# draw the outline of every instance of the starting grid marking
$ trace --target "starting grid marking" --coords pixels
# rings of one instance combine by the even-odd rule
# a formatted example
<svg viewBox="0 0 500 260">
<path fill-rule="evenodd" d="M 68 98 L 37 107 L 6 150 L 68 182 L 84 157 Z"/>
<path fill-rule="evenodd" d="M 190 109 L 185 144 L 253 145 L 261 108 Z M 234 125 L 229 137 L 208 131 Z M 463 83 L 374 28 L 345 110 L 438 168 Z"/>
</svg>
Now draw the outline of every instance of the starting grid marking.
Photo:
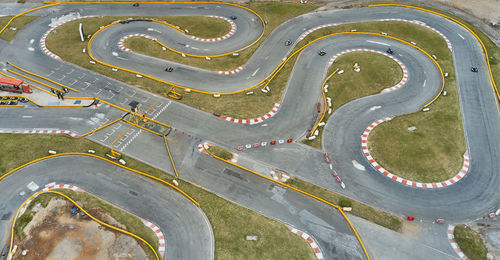
<svg viewBox="0 0 500 260">
<path fill-rule="evenodd" d="M 405 84 L 407 83 L 409 75 L 407 68 L 400 60 L 389 54 L 384 52 L 365 48 L 359 48 L 357 49 L 350 49 L 342 51 L 336 54 L 329 60 L 328 67 L 330 67 L 338 57 L 344 54 L 352 52 L 361 51 L 370 52 L 380 54 L 390 58 L 396 62 L 401 68 L 403 72 L 403 76 L 400 82 L 393 86 L 394 87 L 387 88 L 381 91 L 381 93 L 384 93 L 396 90 L 400 88 Z"/>
<path fill-rule="evenodd" d="M 164 257 L 166 249 L 166 242 L 164 234 L 158 226 L 149 221 L 139 217 L 145 226 L 151 229 L 158 238 L 159 244 L 158 250 L 162 258 Z M 86 191 L 74 185 L 68 184 L 58 184 L 52 183 L 47 185 L 42 191 L 47 191 L 57 189 L 67 189 L 78 192 L 82 192 L 87 193 Z M 18 217 L 22 216 L 31 202 L 39 195 L 36 195 L 25 203 L 21 209 L 20 209 Z"/>
<path fill-rule="evenodd" d="M 387 117 L 376 121 L 371 124 L 366 128 L 361 137 L 361 147 L 364 155 L 369 162 L 376 170 L 389 178 L 402 184 L 414 187 L 423 188 L 440 188 L 452 185 L 462 179 L 467 173 L 469 169 L 470 159 L 467 150 L 464 155 L 464 160 L 462 168 L 457 175 L 450 179 L 442 182 L 428 183 L 424 183 L 416 182 L 409 180 L 401 178 L 391 173 L 378 164 L 371 155 L 369 151 L 367 142 L 370 132 L 378 125 L 393 118 Z"/>
</svg>

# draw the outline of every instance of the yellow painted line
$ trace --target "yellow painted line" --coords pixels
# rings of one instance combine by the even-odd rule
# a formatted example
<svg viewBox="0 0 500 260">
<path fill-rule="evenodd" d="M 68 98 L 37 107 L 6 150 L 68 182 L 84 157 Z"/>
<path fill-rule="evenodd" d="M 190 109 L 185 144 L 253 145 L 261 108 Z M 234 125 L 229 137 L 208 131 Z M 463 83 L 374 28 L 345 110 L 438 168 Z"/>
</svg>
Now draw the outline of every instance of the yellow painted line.
<svg viewBox="0 0 500 260">
<path fill-rule="evenodd" d="M 59 83 L 54 81 L 47 78 L 34 73 L 32 73 L 21 68 L 9 62 L 6 63 L 17 69 L 23 72 L 28 74 L 42 79 L 57 85 L 71 90 L 76 92 L 80 92 L 77 90 Z M 8 71 L 11 72 L 13 71 Z"/>
<path fill-rule="evenodd" d="M 338 210 L 348 223 L 350 227 L 354 233 L 362 248 L 367 259 L 370 260 L 370 258 L 363 243 L 356 230 L 350 221 L 344 213 L 340 207 L 326 200 L 321 198 L 299 189 L 279 181 L 273 179 L 249 169 L 229 161 L 221 158 L 211 153 L 207 149 L 207 153 L 214 158 L 251 173 L 265 179 L 300 193 L 306 196 L 314 199 L 333 207 Z"/>
<path fill-rule="evenodd" d="M 121 118 L 119 118 L 107 124 L 93 130 L 89 132 L 82 135 L 80 136 L 83 137 L 84 137 L 98 131 L 107 127 L 114 124 L 115 123 L 121 120 Z"/>
<path fill-rule="evenodd" d="M 135 238 L 145 243 L 154 254 L 157 260 L 161 260 L 160 259 L 155 249 L 144 239 L 137 235 L 106 223 L 98 219 L 89 213 L 82 207 L 76 202 L 68 196 L 58 191 L 53 190 L 49 190 L 45 191 L 41 190 L 34 194 L 24 201 L 18 209 L 14 218 L 11 229 L 10 247 L 9 252 L 7 259 L 10 259 L 13 255 L 12 248 L 13 250 L 14 230 L 15 226 L 18 216 L 22 207 L 30 200 L 41 194 L 47 194 L 49 193 L 56 194 L 63 197 L 68 200 L 94 221 L 106 227 L 117 231 Z"/>
<path fill-rule="evenodd" d="M 37 162 L 51 158 L 62 156 L 71 155 L 78 155 L 91 157 L 96 158 L 127 170 L 146 177 L 157 181 L 162 183 L 172 188 L 180 193 L 187 198 L 196 205 L 200 207 L 199 203 L 186 193 L 177 187 L 164 180 L 146 173 L 127 167 L 102 157 L 93 154 L 74 152 L 70 152 L 68 153 L 62 153 L 54 155 L 47 156 L 40 158 L 34 160 L 24 164 L 9 171 L 0 177 L 0 181 L 1 181 L 8 176 L 17 171 L 27 166 Z"/>
<path fill-rule="evenodd" d="M 24 107 L 24 105 L 0 105 L 0 107 Z"/>
<path fill-rule="evenodd" d="M 397 4 L 376 4 L 374 5 L 368 5 L 368 7 L 390 6 L 402 7 L 420 10 L 426 12 L 435 14 L 453 21 L 460 25 L 469 31 L 469 32 L 473 34 L 475 38 L 479 41 L 482 47 L 485 54 L 487 66 L 488 66 L 489 74 L 490 78 L 498 99 L 500 100 L 500 93 L 498 89 L 494 80 L 493 75 L 491 68 L 487 50 L 484 44 L 478 35 L 472 30 L 467 26 L 458 20 L 456 19 L 441 13 L 426 9 L 414 6 Z"/>
<path fill-rule="evenodd" d="M 179 177 L 178 172 L 177 172 L 175 164 L 171 154 L 167 140 L 167 138 L 165 135 L 163 136 L 165 145 L 167 149 L 170 160 L 174 170 L 175 174 L 177 178 Z"/>
<path fill-rule="evenodd" d="M 324 105 L 325 103 L 325 108 L 320 119 L 319 120 L 315 125 L 311 132 L 309 136 L 312 136 L 314 132 L 318 127 L 319 124 L 323 119 L 326 113 L 327 109 L 327 102 L 326 95 L 324 91 L 324 87 L 329 79 L 340 69 L 336 68 L 329 76 L 328 75 L 325 79 L 322 85 L 322 89 L 321 89 Z"/>
<path fill-rule="evenodd" d="M 30 12 L 32 12 L 41 9 L 57 5 L 60 3 L 51 3 L 51 4 L 35 8 L 29 10 L 21 13 L 15 16 L 11 19 L 8 22 L 1 30 L 0 28 L 0 34 L 4 32 L 9 25 L 17 18 L 21 16 Z"/>
</svg>

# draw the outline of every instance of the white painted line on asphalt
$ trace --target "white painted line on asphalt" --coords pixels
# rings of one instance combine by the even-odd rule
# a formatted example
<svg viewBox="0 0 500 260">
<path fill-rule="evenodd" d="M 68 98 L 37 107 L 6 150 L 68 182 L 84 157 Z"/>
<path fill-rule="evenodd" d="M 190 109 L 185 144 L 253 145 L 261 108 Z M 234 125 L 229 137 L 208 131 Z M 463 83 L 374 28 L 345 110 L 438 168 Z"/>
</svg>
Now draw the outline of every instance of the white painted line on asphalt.
<svg viewBox="0 0 500 260">
<path fill-rule="evenodd" d="M 32 116 L 22 116 L 22 118 L 32 118 Z"/>
<path fill-rule="evenodd" d="M 112 55 L 116 57 L 118 56 L 118 53 L 116 52 L 112 52 Z"/>
<path fill-rule="evenodd" d="M 76 70 L 72 69 L 71 69 L 71 71 L 65 74 L 69 75 L 71 74 Z"/>
<path fill-rule="evenodd" d="M 457 33 L 459 36 L 460 37 L 463 39 L 466 39 L 459 33 Z"/>
<path fill-rule="evenodd" d="M 35 49 L 32 47 L 28 47 L 28 50 L 33 52 Z"/>
<path fill-rule="evenodd" d="M 33 182 L 30 182 L 27 186 L 27 188 L 31 190 L 32 191 L 34 191 L 38 189 L 39 187 L 36 183 L 32 181 Z"/>
<path fill-rule="evenodd" d="M 380 42 L 367 40 L 367 42 L 378 44 L 388 46 L 392 46 L 390 44 L 382 43 Z"/>
<path fill-rule="evenodd" d="M 52 71 L 48 74 L 46 75 L 49 77 L 55 72 L 53 71 Z"/>
<path fill-rule="evenodd" d="M 374 106 L 369 109 L 372 111 L 382 108 L 381 107 L 381 106 Z"/>
<path fill-rule="evenodd" d="M 34 39 L 31 39 L 30 42 L 30 44 L 33 44 L 34 43 Z"/>
<path fill-rule="evenodd" d="M 366 169 L 363 165 L 359 164 L 356 160 L 352 160 L 353 166 L 357 169 L 363 171 L 367 170 Z"/>
<path fill-rule="evenodd" d="M 253 78 L 260 69 L 260 66 L 259 69 L 258 67 L 252 75 Z"/>
<path fill-rule="evenodd" d="M 195 47 L 190 47 L 195 50 L 199 50 L 199 48 Z"/>
<path fill-rule="evenodd" d="M 125 60 L 129 60 L 128 59 L 121 57 L 117 57 L 117 59 Z"/>
<path fill-rule="evenodd" d="M 427 86 L 426 85 L 426 80 L 424 80 L 423 87 Z"/>
</svg>

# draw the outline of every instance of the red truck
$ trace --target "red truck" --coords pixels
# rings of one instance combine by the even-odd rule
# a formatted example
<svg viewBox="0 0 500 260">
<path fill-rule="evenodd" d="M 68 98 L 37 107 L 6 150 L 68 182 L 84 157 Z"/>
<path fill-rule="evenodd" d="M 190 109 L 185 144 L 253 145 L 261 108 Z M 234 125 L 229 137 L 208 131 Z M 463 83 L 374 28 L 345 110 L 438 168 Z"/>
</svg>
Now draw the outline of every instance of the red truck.
<svg viewBox="0 0 500 260">
<path fill-rule="evenodd" d="M 24 83 L 24 81 L 16 79 L 3 77 L 0 77 L 0 91 L 4 91 L 18 93 L 32 93 L 32 92 L 31 88 L 26 84 L 22 84 Z"/>
</svg>

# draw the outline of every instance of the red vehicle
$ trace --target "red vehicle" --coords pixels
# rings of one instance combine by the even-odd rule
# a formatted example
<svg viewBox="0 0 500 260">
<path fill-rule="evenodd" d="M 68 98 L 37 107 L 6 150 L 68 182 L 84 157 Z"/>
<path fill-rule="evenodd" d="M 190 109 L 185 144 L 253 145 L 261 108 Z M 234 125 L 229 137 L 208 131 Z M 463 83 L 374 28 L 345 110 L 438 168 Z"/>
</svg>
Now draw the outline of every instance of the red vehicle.
<svg viewBox="0 0 500 260">
<path fill-rule="evenodd" d="M 21 80 L 11 78 L 1 77 L 0 78 L 0 91 L 4 91 L 18 93 L 32 93 L 32 89 Z"/>
</svg>

